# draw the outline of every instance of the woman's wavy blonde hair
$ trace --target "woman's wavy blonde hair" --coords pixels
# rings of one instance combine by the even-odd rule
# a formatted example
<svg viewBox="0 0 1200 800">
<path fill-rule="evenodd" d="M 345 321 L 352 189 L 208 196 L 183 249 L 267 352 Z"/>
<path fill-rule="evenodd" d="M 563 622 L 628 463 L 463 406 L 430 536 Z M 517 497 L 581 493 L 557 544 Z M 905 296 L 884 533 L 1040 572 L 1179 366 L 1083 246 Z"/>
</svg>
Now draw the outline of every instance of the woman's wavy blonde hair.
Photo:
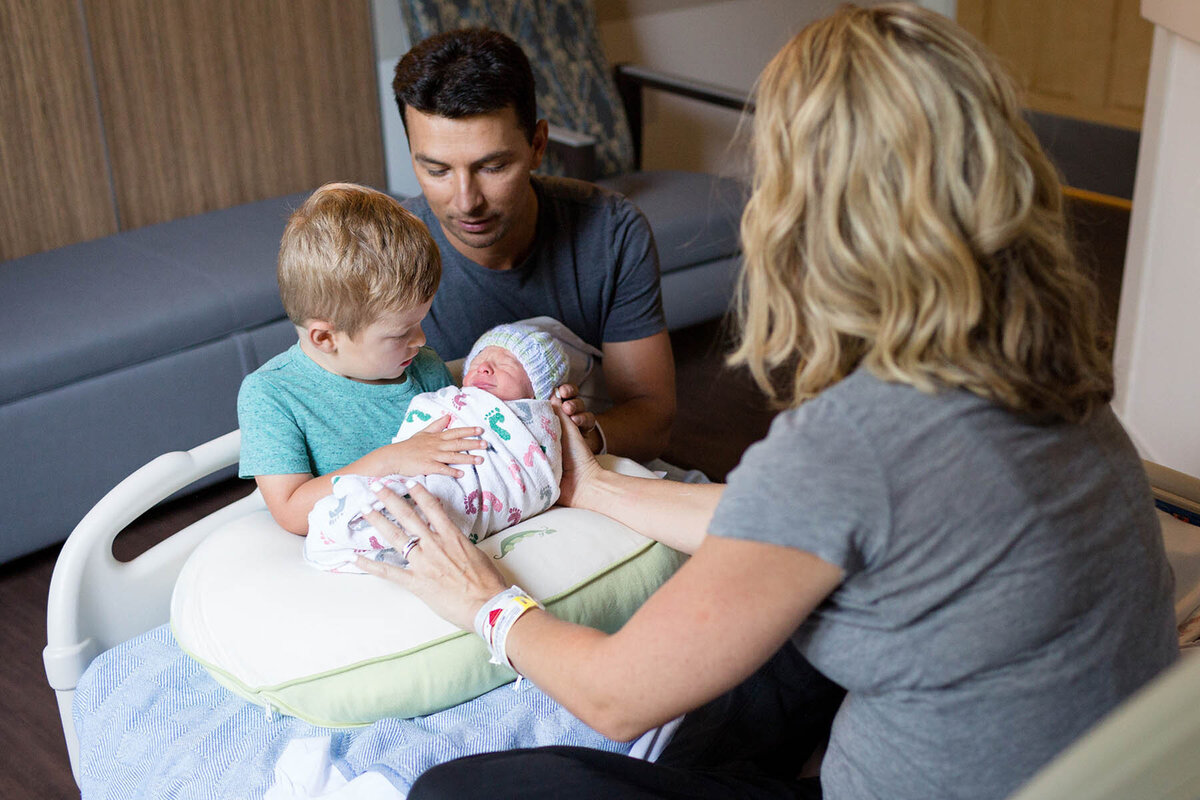
<svg viewBox="0 0 1200 800">
<path fill-rule="evenodd" d="M 966 33 L 946 18 L 907 3 L 864 8 L 847 7 L 800 32 L 767 65 L 756 90 L 753 191 L 741 223 L 746 265 L 739 286 L 741 339 L 729 362 L 748 365 L 759 386 L 779 400 L 769 373 L 782 365 L 796 365 L 791 387 L 781 401 L 796 406 L 864 365 L 882 379 L 906 383 L 926 392 L 959 386 L 1033 418 L 1079 421 L 1112 396 L 1111 366 L 1098 338 L 1096 288 L 1078 266 L 1068 241 L 1059 179 L 1022 116 L 1015 88 L 992 56 Z"/>
</svg>

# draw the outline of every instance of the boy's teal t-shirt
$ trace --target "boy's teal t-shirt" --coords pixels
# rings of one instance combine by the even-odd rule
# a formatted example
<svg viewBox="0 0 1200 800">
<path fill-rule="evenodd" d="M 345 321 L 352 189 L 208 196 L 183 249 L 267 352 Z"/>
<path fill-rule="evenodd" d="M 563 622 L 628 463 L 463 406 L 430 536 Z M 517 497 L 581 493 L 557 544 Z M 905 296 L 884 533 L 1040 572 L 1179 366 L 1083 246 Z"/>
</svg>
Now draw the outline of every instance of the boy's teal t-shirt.
<svg viewBox="0 0 1200 800">
<path fill-rule="evenodd" d="M 440 389 L 453 383 L 444 363 L 431 348 L 422 348 L 404 373 L 405 380 L 398 384 L 379 385 L 362 383 L 328 372 L 309 358 L 297 344 L 273 358 L 243 380 L 238 398 L 238 415 L 241 437 L 239 476 L 244 478 L 266 475 L 306 473 L 320 475 L 337 470 L 393 440 L 412 398 L 421 393 Z"/>
</svg>

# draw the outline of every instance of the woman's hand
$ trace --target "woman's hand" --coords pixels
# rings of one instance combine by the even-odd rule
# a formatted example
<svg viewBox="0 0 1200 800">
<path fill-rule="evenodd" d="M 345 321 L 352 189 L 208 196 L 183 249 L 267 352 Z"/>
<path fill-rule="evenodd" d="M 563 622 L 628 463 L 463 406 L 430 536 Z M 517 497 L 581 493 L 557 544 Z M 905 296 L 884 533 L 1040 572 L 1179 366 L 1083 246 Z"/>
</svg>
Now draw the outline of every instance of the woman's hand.
<svg viewBox="0 0 1200 800">
<path fill-rule="evenodd" d="M 585 441 L 580 431 L 575 425 L 569 424 L 570 419 L 560 403 L 551 402 L 560 419 L 563 436 L 562 449 L 563 471 L 560 486 L 559 504 L 563 506 L 598 509 L 589 504 L 588 495 L 591 486 L 605 471 L 596 460 L 593 451 Z"/>
<path fill-rule="evenodd" d="M 463 535 L 445 513 L 439 501 L 421 485 L 415 484 L 408 490 L 417 507 L 384 487 L 376 492 L 386 509 L 401 523 L 399 528 L 379 512 L 373 510 L 364 516 L 398 551 L 403 552 L 414 536 L 420 541 L 407 551 L 408 567 L 400 567 L 359 557 L 355 563 L 366 572 L 392 581 L 413 593 L 442 618 L 468 631 L 472 630 L 475 614 L 483 604 L 510 585 L 487 556 Z"/>
<path fill-rule="evenodd" d="M 556 388 L 552 397 L 552 403 L 561 407 L 569 419 L 579 431 L 593 453 L 599 453 L 604 443 L 599 431 L 595 414 L 587 410 L 585 401 L 579 395 L 577 386 L 569 384 L 562 384 Z"/>
</svg>

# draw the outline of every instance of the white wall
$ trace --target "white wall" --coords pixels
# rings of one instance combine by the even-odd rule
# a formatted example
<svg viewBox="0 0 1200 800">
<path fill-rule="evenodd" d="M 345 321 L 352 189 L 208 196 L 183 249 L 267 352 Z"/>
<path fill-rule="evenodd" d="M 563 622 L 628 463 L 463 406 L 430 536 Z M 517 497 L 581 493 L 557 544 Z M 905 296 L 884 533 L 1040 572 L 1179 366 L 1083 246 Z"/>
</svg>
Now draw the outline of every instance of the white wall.
<svg viewBox="0 0 1200 800">
<path fill-rule="evenodd" d="M 1115 358 L 1117 389 L 1114 407 L 1145 458 L 1193 476 L 1200 476 L 1200 289 L 1200 87 L 1200 44 L 1159 26 L 1155 32 L 1119 314 Z"/>
<path fill-rule="evenodd" d="M 595 0 L 602 42 L 611 63 L 629 62 L 748 92 L 771 57 L 805 25 L 836 10 L 845 0 Z M 735 111 L 710 107 L 701 102 L 650 91 L 646 97 L 644 166 L 648 168 L 674 168 L 736 175 L 743 171 L 742 147 L 734 139 L 740 115 Z M 925 0 L 921 4 L 952 17 L 955 13 L 956 0 Z"/>
<path fill-rule="evenodd" d="M 372 0 L 372 11 L 375 33 L 375 44 L 386 174 L 388 191 L 394 194 L 409 196 L 421 193 L 413 171 L 406 138 L 391 88 L 395 67 L 400 58 L 410 47 L 409 38 L 400 13 L 400 0 Z"/>
</svg>

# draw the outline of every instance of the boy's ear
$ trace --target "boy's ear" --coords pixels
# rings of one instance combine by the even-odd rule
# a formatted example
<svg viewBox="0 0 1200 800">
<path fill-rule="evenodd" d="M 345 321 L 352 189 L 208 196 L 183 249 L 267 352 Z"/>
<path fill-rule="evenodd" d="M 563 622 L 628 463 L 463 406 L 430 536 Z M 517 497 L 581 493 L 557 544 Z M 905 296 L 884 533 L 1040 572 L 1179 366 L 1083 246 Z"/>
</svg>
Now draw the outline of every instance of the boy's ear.
<svg viewBox="0 0 1200 800">
<path fill-rule="evenodd" d="M 331 354 L 336 352 L 337 348 L 334 335 L 335 329 L 331 323 L 323 320 L 311 320 L 306 325 L 303 334 L 311 345 L 321 352 Z"/>
</svg>

